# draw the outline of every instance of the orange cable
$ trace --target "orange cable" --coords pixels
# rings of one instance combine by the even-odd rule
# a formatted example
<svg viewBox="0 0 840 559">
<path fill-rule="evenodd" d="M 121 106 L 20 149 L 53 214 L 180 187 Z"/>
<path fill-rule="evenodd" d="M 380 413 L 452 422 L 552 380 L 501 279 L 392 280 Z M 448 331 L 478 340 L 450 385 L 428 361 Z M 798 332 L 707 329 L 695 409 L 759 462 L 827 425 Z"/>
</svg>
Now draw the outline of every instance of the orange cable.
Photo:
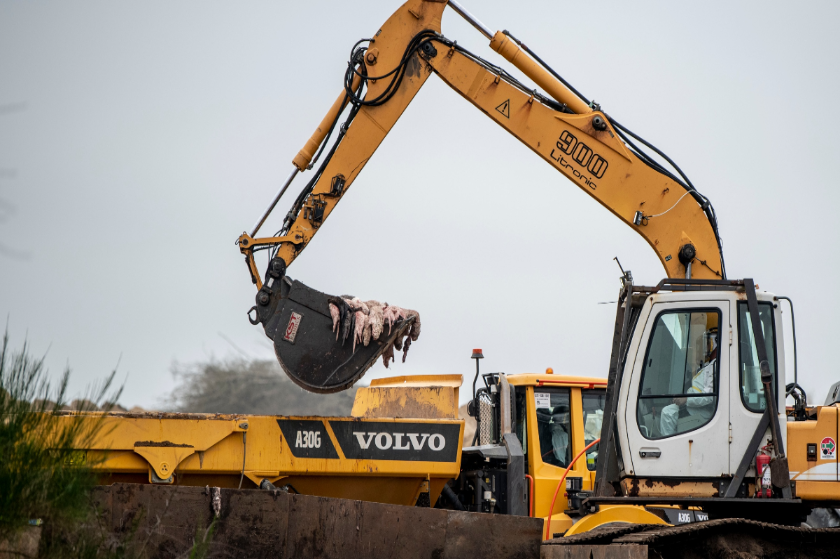
<svg viewBox="0 0 840 559">
<path fill-rule="evenodd" d="M 551 520 L 557 496 L 562 485 L 572 467 L 581 456 L 586 453 L 587 450 L 596 444 L 600 442 L 600 438 L 598 438 L 585 447 L 583 450 L 579 452 L 565 470 L 558 484 L 553 497 L 549 511 L 546 529 L 546 539 L 551 539 L 549 536 L 550 532 Z"/>
</svg>

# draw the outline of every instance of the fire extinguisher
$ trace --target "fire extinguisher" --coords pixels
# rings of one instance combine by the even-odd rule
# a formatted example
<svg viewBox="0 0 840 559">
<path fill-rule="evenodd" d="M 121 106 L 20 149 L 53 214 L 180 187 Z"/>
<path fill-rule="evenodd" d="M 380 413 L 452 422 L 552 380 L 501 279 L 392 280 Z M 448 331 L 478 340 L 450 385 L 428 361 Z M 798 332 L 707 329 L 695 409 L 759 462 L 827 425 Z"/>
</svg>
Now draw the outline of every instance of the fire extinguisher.
<svg viewBox="0 0 840 559">
<path fill-rule="evenodd" d="M 763 446 L 756 457 L 756 498 L 769 498 L 772 496 L 770 464 L 771 460 L 767 446 Z"/>
</svg>

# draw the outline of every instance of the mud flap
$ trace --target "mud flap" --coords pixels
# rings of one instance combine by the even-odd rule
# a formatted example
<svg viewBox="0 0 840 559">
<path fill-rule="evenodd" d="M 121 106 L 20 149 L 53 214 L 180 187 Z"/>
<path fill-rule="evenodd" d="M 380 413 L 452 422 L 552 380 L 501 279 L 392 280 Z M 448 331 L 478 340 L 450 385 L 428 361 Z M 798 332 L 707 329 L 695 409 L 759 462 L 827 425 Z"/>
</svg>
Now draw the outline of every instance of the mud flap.
<svg viewBox="0 0 840 559">
<path fill-rule="evenodd" d="M 371 340 L 367 347 L 359 341 L 353 349 L 352 334 L 343 344 L 333 332 L 328 300 L 330 296 L 287 277 L 278 278 L 279 290 L 270 291 L 270 304 L 257 309 L 259 320 L 263 325 L 267 336 L 273 340 L 276 357 L 284 371 L 296 384 L 310 392 L 321 393 L 332 393 L 347 389 L 361 378 L 398 336 L 403 336 L 414 319 L 400 320 L 389 329 L 386 325 L 379 340 Z"/>
</svg>

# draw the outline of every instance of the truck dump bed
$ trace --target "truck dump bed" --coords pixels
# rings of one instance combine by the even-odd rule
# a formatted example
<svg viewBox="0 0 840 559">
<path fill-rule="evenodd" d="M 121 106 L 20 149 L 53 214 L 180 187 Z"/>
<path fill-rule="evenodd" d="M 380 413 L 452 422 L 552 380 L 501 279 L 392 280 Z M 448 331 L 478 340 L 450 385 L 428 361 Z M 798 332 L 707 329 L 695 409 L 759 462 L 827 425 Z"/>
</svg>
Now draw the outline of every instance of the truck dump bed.
<svg viewBox="0 0 840 559">
<path fill-rule="evenodd" d="M 140 413 L 87 414 L 90 421 L 104 421 L 94 442 L 79 450 L 103 472 L 102 485 L 118 482 L 245 488 L 259 487 L 264 479 L 293 493 L 413 506 L 420 499 L 434 505 L 445 482 L 459 475 L 464 422 L 457 419 L 458 388 L 462 382 L 459 374 L 382 379 L 358 390 L 352 417 L 301 417 L 216 414 Z"/>
</svg>

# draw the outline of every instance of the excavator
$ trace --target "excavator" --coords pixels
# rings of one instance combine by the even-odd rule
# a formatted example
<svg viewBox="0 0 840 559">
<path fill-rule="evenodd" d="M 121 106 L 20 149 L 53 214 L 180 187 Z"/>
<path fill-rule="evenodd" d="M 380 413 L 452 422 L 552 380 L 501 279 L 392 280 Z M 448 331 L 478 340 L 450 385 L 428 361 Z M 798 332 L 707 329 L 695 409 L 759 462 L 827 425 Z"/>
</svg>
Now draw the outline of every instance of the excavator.
<svg viewBox="0 0 840 559">
<path fill-rule="evenodd" d="M 667 505 L 702 510 L 716 518 L 742 518 L 794 525 L 810 507 L 840 505 L 840 483 L 836 445 L 839 433 L 837 398 L 829 398 L 824 406 L 808 407 L 798 382 L 786 385 L 782 301 L 794 312 L 790 299 L 759 290 L 752 279 L 727 278 L 717 219 L 711 203 L 668 156 L 586 98 L 509 31 L 492 31 L 455 0 L 408 0 L 372 35 L 355 43 L 344 77 L 344 88 L 312 136 L 294 158 L 290 175 L 252 230 L 237 239 L 258 295 L 249 316 L 272 339 L 279 364 L 298 385 L 318 393 L 345 389 L 357 381 L 391 342 L 405 333 L 406 323 L 379 342 L 353 350 L 334 341 L 326 305 L 328 296 L 287 277 L 286 272 L 349 190 L 390 130 L 429 77 L 435 75 L 644 238 L 662 263 L 667 277 L 655 286 L 634 286 L 631 272 L 622 272 L 594 489 L 575 496 L 579 516 L 597 516 L 602 510 L 617 518 L 615 506 Z M 442 34 L 441 17 L 447 5 L 469 22 L 497 52 L 538 86 L 538 91 Z M 286 214 L 281 230 L 271 237 L 257 237 L 258 231 L 299 172 L 315 169 Z M 271 250 L 268 268 L 261 280 L 253 255 L 259 250 Z M 797 402 L 793 410 L 785 410 L 787 395 Z M 511 417 L 498 419 L 513 433 Z M 550 400 L 534 405 L 553 411 Z"/>
<path fill-rule="evenodd" d="M 726 275 L 716 217 L 711 202 L 697 191 L 678 167 L 671 173 L 641 149 L 634 141 L 660 152 L 568 86 L 563 79 L 509 32 L 492 32 L 456 3 L 423 1 L 404 5 L 370 37 L 354 45 L 344 78 L 344 88 L 310 139 L 294 158 L 292 172 L 255 226 L 237 240 L 258 293 L 249 314 L 252 324 L 260 324 L 273 343 L 278 360 L 291 379 L 307 390 L 324 393 L 345 389 L 359 379 L 383 351 L 404 335 L 407 323 L 387 337 L 361 349 L 333 343 L 323 321 L 330 319 L 326 295 L 286 278 L 286 270 L 310 242 L 351 187 L 406 107 L 433 73 L 640 234 L 654 250 L 669 277 L 724 280 Z M 441 15 L 447 4 L 468 19 L 490 41 L 490 47 L 512 63 L 546 93 L 532 90 L 503 69 L 493 65 L 440 34 Z M 314 170 L 286 215 L 280 230 L 273 237 L 255 237 L 296 176 L 310 168 Z M 271 258 L 262 280 L 255 261 L 255 253 L 269 249 Z"/>
<path fill-rule="evenodd" d="M 667 276 L 655 286 L 635 285 L 631 272 L 622 270 L 607 380 L 554 374 L 478 374 L 482 351 L 474 350 L 476 366 L 469 410 L 478 423 L 475 436 L 468 441 L 457 413 L 461 375 L 427 375 L 378 379 L 358 389 L 351 418 L 181 414 L 109 414 L 102 437 L 83 450 L 105 474 L 104 481 L 205 487 L 260 488 L 282 493 L 350 499 L 545 520 L 542 557 L 578 557 L 567 546 L 598 544 L 624 549 L 635 543 L 662 555 L 667 547 L 751 537 L 760 546 L 838 541 L 837 535 L 798 527 L 811 510 L 840 508 L 840 465 L 836 447 L 840 434 L 840 388 L 835 387 L 822 406 L 809 406 L 796 369 L 796 342 L 792 300 L 759 289 L 753 280 L 727 277 L 715 208 L 669 157 L 587 99 L 509 31 L 493 32 L 455 0 L 407 0 L 376 32 L 354 44 L 338 98 L 293 161 L 292 171 L 258 221 L 236 241 L 258 293 L 248 319 L 263 328 L 285 373 L 303 389 L 324 394 L 352 388 L 382 354 L 410 333 L 416 317 L 405 315 L 377 340 L 354 346 L 336 339 L 330 305 L 334 298 L 289 277 L 287 271 L 344 197 L 412 99 L 433 73 L 644 238 L 659 258 Z M 441 16 L 448 6 L 490 41 L 490 47 L 536 84 L 537 90 L 445 36 L 441 30 Z M 299 173 L 312 171 L 274 236 L 258 237 L 260 229 Z M 782 306 L 790 309 L 794 361 L 793 383 L 788 377 Z M 268 268 L 261 274 L 254 257 L 269 250 Z"/>
</svg>

